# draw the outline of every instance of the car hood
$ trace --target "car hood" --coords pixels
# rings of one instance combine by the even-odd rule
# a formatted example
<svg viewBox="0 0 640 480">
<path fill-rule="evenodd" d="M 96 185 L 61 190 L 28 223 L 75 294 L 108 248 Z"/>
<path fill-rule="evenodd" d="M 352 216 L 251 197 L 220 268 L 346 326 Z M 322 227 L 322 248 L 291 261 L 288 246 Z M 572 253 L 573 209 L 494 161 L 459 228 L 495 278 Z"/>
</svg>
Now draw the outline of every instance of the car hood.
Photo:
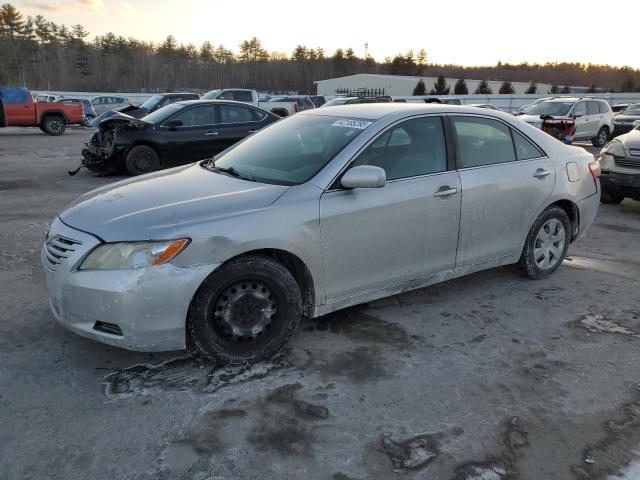
<svg viewBox="0 0 640 480">
<path fill-rule="evenodd" d="M 99 122 L 99 127 L 102 128 L 114 126 L 115 124 L 119 124 L 130 123 L 139 125 L 144 126 L 152 125 L 152 123 L 139 119 L 127 114 L 117 111 L 111 111 L 109 115 L 102 118 Z"/>
<path fill-rule="evenodd" d="M 527 123 L 538 125 L 538 124 L 542 124 L 542 120 L 539 115 L 533 115 L 526 114 L 522 115 L 519 115 L 517 118 Z"/>
<path fill-rule="evenodd" d="M 640 115 L 623 115 L 619 114 L 614 117 L 614 121 L 632 123 L 637 120 L 640 119 Z"/>
<path fill-rule="evenodd" d="M 93 234 L 108 242 L 115 241 L 162 239 L 190 236 L 190 232 L 200 224 L 213 220 L 218 217 L 232 215 L 269 206 L 279 198 L 289 187 L 251 182 L 209 171 L 197 164 L 192 164 L 114 183 L 87 193 L 80 197 L 60 214 L 60 219 L 68 226 Z"/>
<path fill-rule="evenodd" d="M 624 135 L 616 138 L 621 141 L 622 141 L 624 145 L 627 150 L 632 149 L 636 149 L 640 150 L 640 130 L 635 129 Z"/>
</svg>

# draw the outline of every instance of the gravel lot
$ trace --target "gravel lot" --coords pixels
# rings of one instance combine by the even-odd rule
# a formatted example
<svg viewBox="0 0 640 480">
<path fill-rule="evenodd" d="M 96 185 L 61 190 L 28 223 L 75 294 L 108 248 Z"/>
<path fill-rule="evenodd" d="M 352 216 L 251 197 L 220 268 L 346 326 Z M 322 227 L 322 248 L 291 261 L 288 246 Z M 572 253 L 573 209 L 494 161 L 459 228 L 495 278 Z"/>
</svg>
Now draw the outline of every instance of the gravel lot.
<svg viewBox="0 0 640 480">
<path fill-rule="evenodd" d="M 215 369 L 184 353 L 146 354 L 124 351 L 86 340 L 63 330 L 49 313 L 39 255 L 45 225 L 75 196 L 117 178 L 94 178 L 83 171 L 71 178 L 66 172 L 78 165 L 81 144 L 89 139 L 88 129 L 70 129 L 61 137 L 48 137 L 36 129 L 6 129 L 0 132 L 0 207 L 2 258 L 0 273 L 0 479 L 295 479 L 542 479 L 638 478 L 640 447 L 640 375 L 638 367 L 640 340 L 640 203 L 627 200 L 619 206 L 603 206 L 588 236 L 571 247 L 565 265 L 550 279 L 529 282 L 514 268 L 501 268 L 350 309 L 318 320 L 304 321 L 290 348 L 274 361 L 249 368 Z"/>
</svg>

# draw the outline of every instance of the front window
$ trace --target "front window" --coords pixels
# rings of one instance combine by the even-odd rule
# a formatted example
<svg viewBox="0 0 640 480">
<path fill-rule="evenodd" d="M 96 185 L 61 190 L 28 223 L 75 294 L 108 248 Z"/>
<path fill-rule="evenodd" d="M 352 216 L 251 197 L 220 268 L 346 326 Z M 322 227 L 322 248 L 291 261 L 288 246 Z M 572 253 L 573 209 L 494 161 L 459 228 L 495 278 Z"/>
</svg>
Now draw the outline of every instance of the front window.
<svg viewBox="0 0 640 480">
<path fill-rule="evenodd" d="M 539 104 L 532 108 L 529 114 L 534 115 L 566 116 L 570 110 L 574 103 L 568 102 L 551 102 L 547 101 Z"/>
<path fill-rule="evenodd" d="M 315 115 L 296 115 L 280 121 L 258 132 L 215 158 L 215 167 L 228 169 L 232 167 L 243 176 L 252 177 L 259 182 L 285 185 L 294 185 L 304 183 L 315 175 L 345 147 L 374 122 L 367 120 Z"/>
</svg>

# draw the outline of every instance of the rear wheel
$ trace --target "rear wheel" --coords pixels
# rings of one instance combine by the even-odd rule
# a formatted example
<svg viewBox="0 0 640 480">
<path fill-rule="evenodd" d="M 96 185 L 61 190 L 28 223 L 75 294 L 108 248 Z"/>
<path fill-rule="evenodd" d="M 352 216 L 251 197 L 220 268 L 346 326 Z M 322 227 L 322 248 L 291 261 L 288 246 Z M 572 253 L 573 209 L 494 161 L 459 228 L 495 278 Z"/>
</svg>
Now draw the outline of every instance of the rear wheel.
<svg viewBox="0 0 640 480">
<path fill-rule="evenodd" d="M 41 130 L 49 135 L 53 136 L 57 136 L 61 135 L 65 132 L 66 128 L 66 124 L 65 120 L 62 116 L 56 115 L 49 115 L 43 119 L 40 126 Z"/>
<path fill-rule="evenodd" d="M 553 206 L 545 210 L 534 223 L 528 234 L 519 264 L 527 276 L 531 279 L 540 279 L 549 276 L 560 266 L 566 255 L 570 240 L 571 225 L 568 216 L 562 208 Z"/>
<path fill-rule="evenodd" d="M 594 147 L 603 147 L 606 143 L 609 137 L 609 132 L 607 128 L 605 127 L 601 127 L 596 137 L 595 137 L 591 140 Z"/>
<path fill-rule="evenodd" d="M 619 204 L 624 200 L 624 196 L 618 195 L 608 190 L 603 188 L 601 192 L 601 196 L 600 199 L 601 203 L 606 204 Z"/>
<path fill-rule="evenodd" d="M 159 155 L 153 148 L 146 145 L 139 145 L 133 147 L 127 154 L 125 158 L 125 170 L 131 175 L 139 175 L 159 170 L 162 168 Z"/>
<path fill-rule="evenodd" d="M 285 267 L 271 258 L 258 256 L 240 258 L 231 261 L 217 269 L 200 287 L 191 304 L 188 317 L 188 328 L 194 345 L 203 356 L 220 364 L 236 364 L 251 363 L 271 357 L 283 348 L 298 326 L 302 311 L 301 295 L 295 279 Z"/>
</svg>

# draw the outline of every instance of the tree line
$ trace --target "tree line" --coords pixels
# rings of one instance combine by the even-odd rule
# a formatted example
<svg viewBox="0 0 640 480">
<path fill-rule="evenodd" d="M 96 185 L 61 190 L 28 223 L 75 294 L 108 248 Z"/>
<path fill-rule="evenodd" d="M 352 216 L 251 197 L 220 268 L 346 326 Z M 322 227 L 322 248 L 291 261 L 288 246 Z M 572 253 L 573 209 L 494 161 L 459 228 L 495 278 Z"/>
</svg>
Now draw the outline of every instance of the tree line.
<svg viewBox="0 0 640 480">
<path fill-rule="evenodd" d="M 499 93 L 510 93 L 511 81 L 531 82 L 530 90 L 534 89 L 536 82 L 551 84 L 558 91 L 536 93 L 560 93 L 569 85 L 590 86 L 591 91 L 640 91 L 640 69 L 579 63 L 513 64 L 499 62 L 493 66 L 469 67 L 428 62 L 426 50 L 422 49 L 386 58 L 381 63 L 368 54 L 358 57 L 352 48 L 338 49 L 329 54 L 321 47 L 296 46 L 292 52 L 269 52 L 256 37 L 241 42 L 237 51 L 207 40 L 201 45 L 181 44 L 170 34 L 163 42 L 153 43 L 109 33 L 89 39 L 90 33 L 80 24 L 68 26 L 56 24 L 41 15 L 25 16 L 9 3 L 0 6 L 0 85 L 24 85 L 36 90 L 155 92 L 174 90 L 189 90 L 204 91 L 216 88 L 234 87 L 253 88 L 263 91 L 315 93 L 314 81 L 360 73 L 377 73 L 439 77 L 431 91 L 424 84 L 424 91 L 440 94 L 451 88 L 439 80 L 445 77 L 461 79 L 453 86 L 453 93 L 465 94 L 466 84 L 463 79 L 498 79 L 504 82 Z M 490 93 L 489 82 L 483 81 L 475 93 Z M 420 93 L 422 89 L 419 83 L 416 88 Z"/>
</svg>

